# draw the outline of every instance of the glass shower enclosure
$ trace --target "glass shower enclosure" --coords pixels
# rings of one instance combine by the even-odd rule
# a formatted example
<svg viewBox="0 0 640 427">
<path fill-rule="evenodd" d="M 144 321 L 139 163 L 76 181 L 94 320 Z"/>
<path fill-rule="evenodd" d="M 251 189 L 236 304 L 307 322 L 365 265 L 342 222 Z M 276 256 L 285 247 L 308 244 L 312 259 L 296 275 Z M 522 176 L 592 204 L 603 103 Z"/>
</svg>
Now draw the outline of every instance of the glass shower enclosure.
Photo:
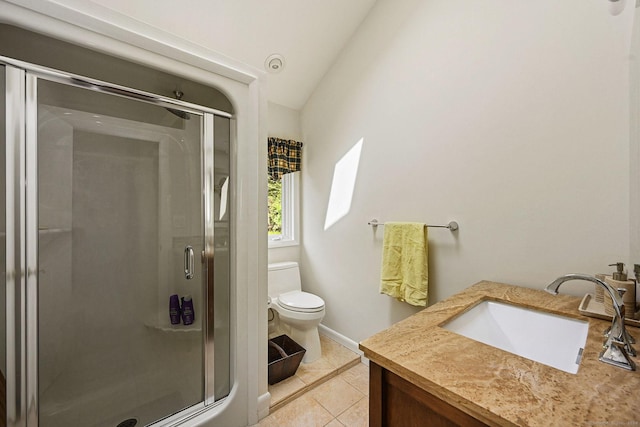
<svg viewBox="0 0 640 427">
<path fill-rule="evenodd" d="M 230 114 L 78 76 L 73 76 L 3 57 L 1 84 L 5 88 L 2 115 L 4 145 L 3 203 L 3 269 L 0 302 L 7 310 L 2 323 L 1 376 L 0 425 L 53 427 L 70 426 L 104 427 L 156 425 L 173 425 L 223 399 L 230 392 L 230 320 L 229 311 L 231 231 L 230 226 Z"/>
</svg>

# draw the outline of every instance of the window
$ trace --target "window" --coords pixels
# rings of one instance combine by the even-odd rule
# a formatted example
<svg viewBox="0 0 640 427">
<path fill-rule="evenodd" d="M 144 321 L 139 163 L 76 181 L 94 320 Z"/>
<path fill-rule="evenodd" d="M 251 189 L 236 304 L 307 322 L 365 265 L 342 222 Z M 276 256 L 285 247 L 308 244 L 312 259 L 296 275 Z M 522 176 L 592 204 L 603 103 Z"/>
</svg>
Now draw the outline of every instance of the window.
<svg viewBox="0 0 640 427">
<path fill-rule="evenodd" d="M 300 171 L 283 175 L 279 181 L 269 178 L 268 183 L 268 232 L 269 248 L 276 247 L 298 245 L 299 201 L 298 192 Z"/>
<path fill-rule="evenodd" d="M 273 137 L 269 137 L 267 142 L 268 146 L 268 171 L 269 177 L 268 200 L 268 210 L 269 214 L 268 221 L 269 247 L 288 246 L 298 244 L 299 200 L 299 173 L 302 157 L 302 151 L 303 143 L 295 140 L 289 140 Z"/>
</svg>

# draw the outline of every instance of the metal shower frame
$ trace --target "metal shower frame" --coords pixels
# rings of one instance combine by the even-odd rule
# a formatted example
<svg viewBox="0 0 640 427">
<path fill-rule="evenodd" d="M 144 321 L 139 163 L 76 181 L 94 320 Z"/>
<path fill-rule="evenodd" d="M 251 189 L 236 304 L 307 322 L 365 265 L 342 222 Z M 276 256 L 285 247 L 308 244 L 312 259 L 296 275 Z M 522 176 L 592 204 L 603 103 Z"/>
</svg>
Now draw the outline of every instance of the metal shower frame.
<svg viewBox="0 0 640 427">
<path fill-rule="evenodd" d="M 0 65 L 5 65 L 6 121 L 6 259 L 6 280 L 7 296 L 6 305 L 7 353 L 6 372 L 7 392 L 6 406 L 8 427 L 33 427 L 38 425 L 38 274 L 37 109 L 37 81 L 41 79 L 96 91 L 182 111 L 203 117 L 202 144 L 202 186 L 204 213 L 204 264 L 203 275 L 207 276 L 207 294 L 213 294 L 212 273 L 207 270 L 213 265 L 214 251 L 214 115 L 233 120 L 234 116 L 226 112 L 154 94 L 1 56 Z M 214 382 L 214 344 L 213 307 L 207 307 L 208 317 L 203 323 L 204 380 L 204 401 L 180 413 L 179 419 L 183 420 L 209 408 L 216 400 Z M 179 421 L 171 417 L 171 424 Z"/>
</svg>

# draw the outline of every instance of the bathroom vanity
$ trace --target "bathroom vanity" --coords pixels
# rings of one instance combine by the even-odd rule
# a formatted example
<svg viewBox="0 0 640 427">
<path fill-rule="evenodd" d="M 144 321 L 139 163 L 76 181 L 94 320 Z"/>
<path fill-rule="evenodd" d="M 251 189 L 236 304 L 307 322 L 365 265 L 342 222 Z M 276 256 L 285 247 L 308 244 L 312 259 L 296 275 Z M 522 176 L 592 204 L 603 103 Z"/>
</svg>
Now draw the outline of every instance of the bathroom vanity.
<svg viewBox="0 0 640 427">
<path fill-rule="evenodd" d="M 637 404 L 640 394 L 640 371 L 629 371 L 597 361 L 603 342 L 602 332 L 610 325 L 610 321 L 585 317 L 577 310 L 581 299 L 567 295 L 554 296 L 539 290 L 483 281 L 398 323 L 360 343 L 360 348 L 370 360 L 370 426 L 436 425 L 441 426 L 539 426 L 596 425 L 640 425 L 640 411 Z M 577 374 L 572 374 L 484 344 L 440 327 L 452 318 L 487 300 L 499 301 L 589 322 L 588 335 Z M 640 329 L 631 327 L 628 332 L 640 339 Z"/>
</svg>

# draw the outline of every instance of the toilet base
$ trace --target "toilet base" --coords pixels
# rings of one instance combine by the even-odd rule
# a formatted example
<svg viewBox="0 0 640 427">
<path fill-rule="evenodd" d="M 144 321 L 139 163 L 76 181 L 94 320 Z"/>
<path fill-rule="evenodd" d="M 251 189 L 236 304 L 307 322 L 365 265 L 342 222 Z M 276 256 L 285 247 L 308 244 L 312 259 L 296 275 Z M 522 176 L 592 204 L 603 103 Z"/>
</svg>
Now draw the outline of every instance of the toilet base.
<svg viewBox="0 0 640 427">
<path fill-rule="evenodd" d="M 319 335 L 317 327 L 306 330 L 301 330 L 292 326 L 291 329 L 291 338 L 306 350 L 305 354 L 301 362 L 305 364 L 311 363 L 319 359 L 322 354 Z"/>
</svg>

